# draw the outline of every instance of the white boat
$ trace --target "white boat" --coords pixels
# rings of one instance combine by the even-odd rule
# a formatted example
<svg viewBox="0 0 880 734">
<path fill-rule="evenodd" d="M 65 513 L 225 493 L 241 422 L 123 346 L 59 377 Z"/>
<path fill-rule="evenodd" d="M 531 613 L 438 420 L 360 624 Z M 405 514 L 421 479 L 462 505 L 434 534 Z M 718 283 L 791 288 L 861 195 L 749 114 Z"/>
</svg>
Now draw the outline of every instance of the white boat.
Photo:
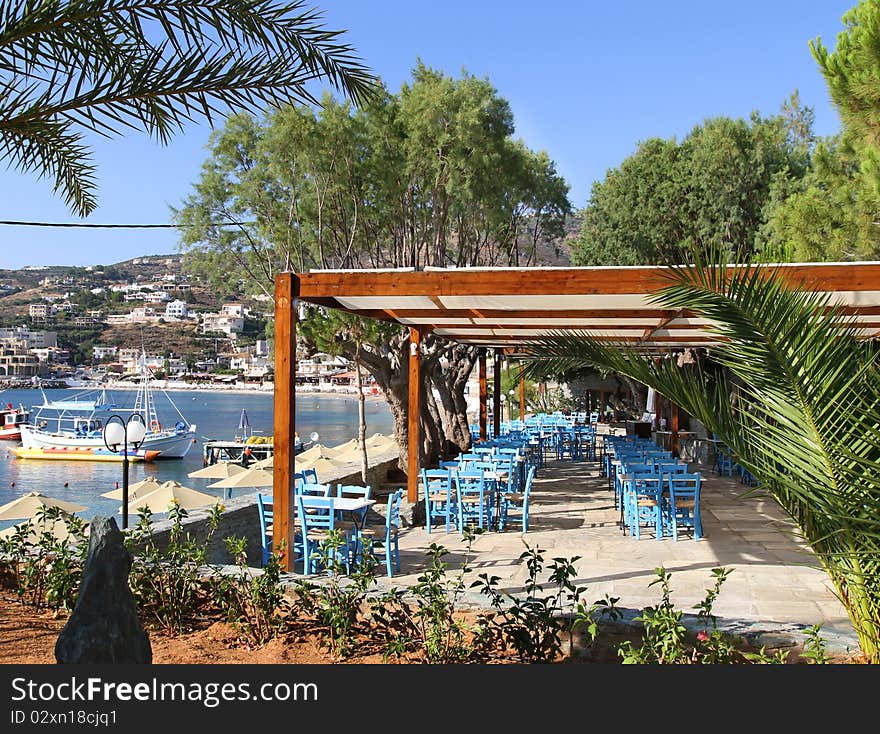
<svg viewBox="0 0 880 734">
<path fill-rule="evenodd" d="M 158 413 L 149 372 L 142 368 L 142 375 L 133 407 L 126 408 L 107 401 L 106 391 L 102 389 L 96 397 L 86 399 L 91 391 L 77 394 L 70 400 L 49 401 L 43 392 L 43 405 L 35 406 L 31 424 L 21 426 L 22 448 L 27 449 L 54 449 L 65 448 L 106 449 L 103 437 L 103 429 L 110 417 L 115 414 L 127 421 L 132 414 L 139 414 L 147 428 L 144 439 L 137 449 L 147 452 L 159 451 L 158 458 L 183 458 L 195 442 L 196 424 L 190 424 L 170 398 L 162 391 L 177 415 L 164 423 Z"/>
</svg>

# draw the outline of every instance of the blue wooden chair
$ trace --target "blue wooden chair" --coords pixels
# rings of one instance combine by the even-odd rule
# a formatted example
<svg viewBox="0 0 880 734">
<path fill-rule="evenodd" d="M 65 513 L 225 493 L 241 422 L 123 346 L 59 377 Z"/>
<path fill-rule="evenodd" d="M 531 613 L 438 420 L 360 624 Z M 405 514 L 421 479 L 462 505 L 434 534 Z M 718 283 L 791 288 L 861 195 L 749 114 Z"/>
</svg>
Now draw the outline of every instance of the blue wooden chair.
<svg viewBox="0 0 880 734">
<path fill-rule="evenodd" d="M 381 541 L 384 547 L 386 569 L 388 577 L 392 577 L 394 571 L 400 572 L 400 556 L 398 540 L 400 521 L 400 505 L 404 494 L 403 490 L 397 490 L 388 496 L 384 533 L 384 537 Z M 375 539 L 378 534 L 376 528 L 371 527 L 363 529 L 363 535 L 369 539 Z"/>
<path fill-rule="evenodd" d="M 264 495 L 258 492 L 256 495 L 259 518 L 262 555 L 261 563 L 264 568 L 267 565 L 272 552 L 273 530 L 273 499 L 271 495 Z"/>
<path fill-rule="evenodd" d="M 301 494 L 309 496 L 326 497 L 331 497 L 331 484 L 320 484 L 316 482 L 304 482 L 296 489 L 296 494 Z"/>
<path fill-rule="evenodd" d="M 426 531 L 430 534 L 432 526 L 434 520 L 445 522 L 446 532 L 450 532 L 451 522 L 455 511 L 456 497 L 452 479 L 453 469 L 422 469 L 422 484 L 425 500 Z"/>
<path fill-rule="evenodd" d="M 530 466 L 527 472 L 523 487 L 522 492 L 518 492 L 502 493 L 500 499 L 499 530 L 503 530 L 509 518 L 511 509 L 519 511 L 521 517 L 522 529 L 523 534 L 527 533 L 529 522 L 529 503 L 532 484 L 535 476 L 536 470 L 536 466 Z"/>
<path fill-rule="evenodd" d="M 307 575 L 317 573 L 321 565 L 322 557 L 321 545 L 327 541 L 332 531 L 337 529 L 344 534 L 344 543 L 335 551 L 337 559 L 344 564 L 348 573 L 350 569 L 350 551 L 351 540 L 348 532 L 336 526 L 334 507 L 335 497 L 308 496 L 300 493 L 296 495 L 297 512 L 302 528 L 303 550 L 302 556 L 303 564 L 303 573 Z"/>
<path fill-rule="evenodd" d="M 660 540 L 663 536 L 663 513 L 662 494 L 663 490 L 661 478 L 652 471 L 643 473 L 632 471 L 624 482 L 624 500 L 626 525 L 630 533 L 638 540 L 641 534 L 641 525 L 646 524 L 653 525 L 655 530 L 655 539 Z"/>
<path fill-rule="evenodd" d="M 666 509 L 666 523 L 668 527 L 672 531 L 673 539 L 677 541 L 679 527 L 692 528 L 694 540 L 703 538 L 700 511 L 701 473 L 692 473 L 690 474 L 670 474 L 665 478 L 668 495 Z"/>
<path fill-rule="evenodd" d="M 490 485 L 485 478 L 485 470 L 459 470 L 453 477 L 455 485 L 456 497 L 458 512 L 458 531 L 462 533 L 466 525 L 487 529 L 491 526 L 494 506 L 494 495 Z"/>
</svg>

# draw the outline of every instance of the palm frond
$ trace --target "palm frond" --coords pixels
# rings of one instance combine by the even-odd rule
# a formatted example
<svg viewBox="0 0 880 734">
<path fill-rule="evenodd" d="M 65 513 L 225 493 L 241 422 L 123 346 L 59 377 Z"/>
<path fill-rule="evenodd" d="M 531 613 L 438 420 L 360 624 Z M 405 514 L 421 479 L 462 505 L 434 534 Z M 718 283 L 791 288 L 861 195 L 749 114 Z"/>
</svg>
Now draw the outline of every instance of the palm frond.
<svg viewBox="0 0 880 734">
<path fill-rule="evenodd" d="M 268 106 L 318 102 L 308 86 L 312 81 L 325 80 L 360 105 L 378 90 L 377 82 L 349 45 L 339 41 L 343 31 L 328 30 L 320 23 L 321 14 L 300 1 L 249 0 L 59 0 L 47 2 L 0 0 L 0 134 L 12 143 L 23 138 L 43 120 L 54 126 L 69 124 L 112 136 L 127 128 L 141 129 L 165 143 L 189 121 L 214 118 L 231 111 L 260 112 Z M 69 159 L 74 150 L 58 151 L 45 147 L 32 149 L 29 155 L 42 150 L 55 160 Z M 84 177 L 72 187 L 93 192 L 93 181 Z M 73 182 L 56 179 L 56 188 L 69 191 Z"/>
<path fill-rule="evenodd" d="M 858 324 L 826 296 L 812 293 L 807 282 L 795 288 L 770 272 L 746 266 L 729 266 L 720 258 L 671 270 L 670 283 L 651 299 L 667 308 L 686 308 L 713 323 L 711 330 L 719 343 L 711 348 L 711 362 L 681 367 L 669 359 L 657 361 L 627 345 L 603 343 L 587 334 L 554 334 L 529 345 L 535 359 L 527 369 L 532 376 L 547 376 L 590 366 L 613 370 L 651 386 L 693 415 L 732 449 L 739 463 L 762 481 L 762 485 L 796 521 L 834 581 L 869 656 L 880 654 L 880 389 L 875 347 L 861 342 Z"/>
</svg>

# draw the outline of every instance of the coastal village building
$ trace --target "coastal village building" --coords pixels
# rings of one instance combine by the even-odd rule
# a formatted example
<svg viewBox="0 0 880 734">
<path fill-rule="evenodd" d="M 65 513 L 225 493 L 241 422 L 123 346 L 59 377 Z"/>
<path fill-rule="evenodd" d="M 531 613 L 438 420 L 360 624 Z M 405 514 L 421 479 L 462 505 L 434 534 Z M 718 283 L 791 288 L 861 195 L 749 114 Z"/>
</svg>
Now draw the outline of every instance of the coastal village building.
<svg viewBox="0 0 880 734">
<path fill-rule="evenodd" d="M 32 377 L 41 374 L 40 363 L 36 356 L 29 351 L 22 340 L 6 339 L 0 342 L 0 376 L 7 377 Z"/>
<path fill-rule="evenodd" d="M 188 306 L 186 302 L 181 300 L 173 300 L 166 305 L 165 314 L 166 318 L 180 320 L 187 319 L 189 315 L 188 310 Z"/>
<path fill-rule="evenodd" d="M 0 329 L 0 341 L 8 339 L 19 340 L 23 342 L 26 349 L 57 347 L 57 332 L 41 330 L 32 330 L 20 326 L 9 329 Z"/>
<path fill-rule="evenodd" d="M 93 361 L 102 361 L 116 358 L 118 353 L 118 347 L 114 346 L 95 346 L 93 349 Z"/>
<path fill-rule="evenodd" d="M 222 313 L 207 313 L 203 314 L 202 327 L 202 333 L 221 332 L 232 338 L 243 331 L 244 327 L 244 318 L 241 316 L 234 316 L 226 314 Z"/>
</svg>

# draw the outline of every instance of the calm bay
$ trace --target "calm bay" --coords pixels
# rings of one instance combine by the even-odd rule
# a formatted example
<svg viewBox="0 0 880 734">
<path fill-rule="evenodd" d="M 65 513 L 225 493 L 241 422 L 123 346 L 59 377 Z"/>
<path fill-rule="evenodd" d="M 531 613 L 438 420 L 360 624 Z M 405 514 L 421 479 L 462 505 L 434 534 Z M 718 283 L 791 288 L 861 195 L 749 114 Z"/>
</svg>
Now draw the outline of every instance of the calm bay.
<svg viewBox="0 0 880 734">
<path fill-rule="evenodd" d="M 207 488 L 212 479 L 189 479 L 186 474 L 202 467 L 203 442 L 210 440 L 233 440 L 237 433 L 242 408 L 246 410 L 251 431 L 258 436 L 272 436 L 273 412 L 273 393 L 212 391 L 203 390 L 163 392 L 156 390 L 154 394 L 160 418 L 173 424 L 179 418 L 167 398 L 171 399 L 186 419 L 197 426 L 195 443 L 184 458 L 130 463 L 128 480 L 132 484 L 151 476 L 161 481 L 176 480 L 188 487 L 223 497 L 228 490 Z M 96 515 L 116 515 L 119 522 L 119 502 L 99 496 L 122 485 L 122 466 L 121 462 L 106 462 L 18 459 L 8 448 L 19 445 L 18 441 L 0 441 L 0 505 L 33 491 L 86 506 L 87 510 L 77 513 L 87 520 Z M 317 432 L 322 445 L 335 446 L 357 436 L 357 399 L 351 396 L 308 393 L 296 395 L 296 430 L 309 447 L 309 434 Z M 366 404 L 367 436 L 377 432 L 389 435 L 393 433 L 393 419 L 385 401 L 368 400 Z M 0 391 L 0 403 L 29 408 L 42 402 L 41 391 L 34 389 Z M 121 406 L 132 406 L 134 391 L 107 390 L 107 399 Z M 44 391 L 48 400 L 70 400 L 83 391 L 74 389 Z M 256 491 L 252 489 L 235 489 L 232 496 L 237 497 Z M 0 520 L 0 530 L 22 521 Z"/>
</svg>

